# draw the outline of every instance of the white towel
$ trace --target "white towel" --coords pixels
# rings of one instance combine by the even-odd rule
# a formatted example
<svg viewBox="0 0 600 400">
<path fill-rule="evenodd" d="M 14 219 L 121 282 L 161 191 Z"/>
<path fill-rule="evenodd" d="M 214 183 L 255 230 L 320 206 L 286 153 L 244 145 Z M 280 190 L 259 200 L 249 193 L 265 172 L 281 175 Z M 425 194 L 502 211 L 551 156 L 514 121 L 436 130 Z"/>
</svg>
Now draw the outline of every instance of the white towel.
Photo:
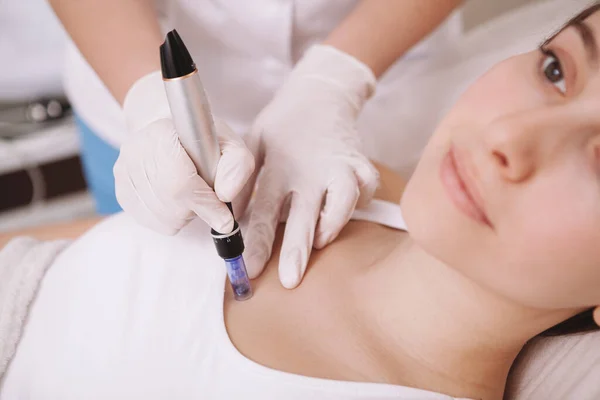
<svg viewBox="0 0 600 400">
<path fill-rule="evenodd" d="M 30 306 L 36 295 L 45 272 L 60 252 L 69 244 L 67 240 L 44 242 L 28 237 L 20 237 L 12 240 L 0 251 L 0 381 L 1 381 L 15 352 L 24 328 Z"/>
</svg>

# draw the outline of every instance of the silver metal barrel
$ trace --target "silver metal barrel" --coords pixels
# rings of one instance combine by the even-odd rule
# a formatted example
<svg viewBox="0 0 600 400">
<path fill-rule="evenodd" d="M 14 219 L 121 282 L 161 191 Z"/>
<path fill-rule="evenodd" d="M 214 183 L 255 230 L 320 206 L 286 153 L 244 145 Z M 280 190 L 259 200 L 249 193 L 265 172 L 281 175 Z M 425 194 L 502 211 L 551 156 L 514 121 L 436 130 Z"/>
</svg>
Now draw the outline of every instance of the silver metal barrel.
<svg viewBox="0 0 600 400">
<path fill-rule="evenodd" d="M 169 102 L 174 123 L 180 141 L 197 168 L 198 173 L 213 189 L 217 165 L 221 155 L 214 122 L 207 97 L 197 71 L 194 72 L 182 77 L 170 79 L 164 79 L 166 92 Z"/>
</svg>

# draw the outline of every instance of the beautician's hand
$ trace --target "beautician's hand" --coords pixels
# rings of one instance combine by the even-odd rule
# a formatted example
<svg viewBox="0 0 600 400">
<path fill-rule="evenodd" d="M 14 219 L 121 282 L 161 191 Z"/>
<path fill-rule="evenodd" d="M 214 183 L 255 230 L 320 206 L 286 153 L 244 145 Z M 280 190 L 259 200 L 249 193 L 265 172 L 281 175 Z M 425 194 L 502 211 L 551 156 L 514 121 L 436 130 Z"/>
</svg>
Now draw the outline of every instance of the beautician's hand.
<svg viewBox="0 0 600 400">
<path fill-rule="evenodd" d="M 332 241 L 346 224 L 357 204 L 363 205 L 369 202 L 378 184 L 378 172 L 361 152 L 355 122 L 364 104 L 374 90 L 376 79 L 369 68 L 354 58 L 330 46 L 316 45 L 308 51 L 269 105 L 259 115 L 246 142 L 257 158 L 257 164 L 260 168 L 249 226 L 246 232 L 246 249 L 245 257 L 250 276 L 255 277 L 260 274 L 271 254 L 276 229 L 283 206 L 288 200 L 290 205 L 280 258 L 279 275 L 281 282 L 286 288 L 294 288 L 299 284 L 304 274 L 312 247 L 322 248 Z"/>
<path fill-rule="evenodd" d="M 230 232 L 233 228 L 233 217 L 224 202 L 230 202 L 242 188 L 254 170 L 254 158 L 242 140 L 223 122 L 215 120 L 222 155 L 217 168 L 214 192 L 197 173 L 194 165 L 180 143 L 172 121 L 160 70 L 139 79 L 127 93 L 123 108 L 129 132 L 121 147 L 119 156 L 114 168 L 116 195 L 119 203 L 126 213 L 134 217 L 141 224 L 161 233 L 171 235 L 176 233 L 196 215 L 218 232 Z"/>
</svg>

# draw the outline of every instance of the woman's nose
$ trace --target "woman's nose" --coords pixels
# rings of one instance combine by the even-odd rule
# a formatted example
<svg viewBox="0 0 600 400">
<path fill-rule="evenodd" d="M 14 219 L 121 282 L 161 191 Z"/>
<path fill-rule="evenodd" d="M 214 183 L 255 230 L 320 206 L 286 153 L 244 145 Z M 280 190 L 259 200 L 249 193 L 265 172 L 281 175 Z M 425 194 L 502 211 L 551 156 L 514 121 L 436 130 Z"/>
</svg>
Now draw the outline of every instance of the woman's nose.
<svg viewBox="0 0 600 400">
<path fill-rule="evenodd" d="M 518 182 L 526 179 L 530 177 L 534 171 L 535 167 L 535 149 L 534 136 L 528 127 L 526 127 L 514 119 L 503 119 L 494 122 L 485 132 L 485 145 L 487 154 L 495 168 L 503 178 L 511 181 Z"/>
<path fill-rule="evenodd" d="M 547 163 L 557 158 L 557 152 L 564 148 L 569 140 L 578 140 L 576 132 L 582 132 L 582 124 L 585 119 L 590 120 L 582 115 L 575 115 L 558 108 L 550 110 L 546 108 L 542 110 L 534 110 L 502 118 L 495 121 L 486 128 L 484 141 L 487 153 L 491 161 L 504 179 L 514 182 L 520 182 L 528 179 Z"/>
</svg>

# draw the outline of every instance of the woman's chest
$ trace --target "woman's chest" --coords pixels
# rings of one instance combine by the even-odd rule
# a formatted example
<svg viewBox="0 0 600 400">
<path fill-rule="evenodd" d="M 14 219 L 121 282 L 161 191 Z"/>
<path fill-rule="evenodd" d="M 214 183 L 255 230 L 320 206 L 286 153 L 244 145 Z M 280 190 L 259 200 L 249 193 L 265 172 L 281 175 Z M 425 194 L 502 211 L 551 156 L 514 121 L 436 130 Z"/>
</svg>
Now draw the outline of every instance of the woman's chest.
<svg viewBox="0 0 600 400">
<path fill-rule="evenodd" d="M 373 249 L 372 242 L 381 235 L 394 235 L 398 233 L 372 224 L 356 222 L 350 224 L 340 236 L 339 240 L 322 251 L 314 251 L 303 281 L 295 290 L 283 289 L 278 277 L 279 255 L 279 243 L 275 244 L 272 258 L 259 278 L 253 282 L 254 296 L 249 302 L 235 302 L 230 287 L 226 288 L 224 307 L 225 324 L 231 342 L 244 356 L 266 367 L 295 374 L 321 378 L 350 381 L 373 381 L 369 376 L 382 376 L 378 360 L 369 351 L 369 329 L 360 311 L 355 274 L 378 257 L 377 252 L 386 252 L 382 247 L 373 252 L 365 252 L 366 247 Z"/>
<path fill-rule="evenodd" d="M 357 330 L 349 321 L 346 314 L 338 308 L 337 304 L 325 296 L 298 294 L 296 299 L 283 298 L 267 293 L 261 295 L 257 292 L 272 289 L 258 286 L 254 295 L 261 299 L 253 299 L 253 306 L 239 307 L 225 300 L 225 322 L 229 338 L 237 350 L 245 357 L 265 367 L 293 374 L 319 378 L 353 381 L 357 378 L 353 367 L 358 359 L 356 342 Z M 229 289 L 225 292 L 228 299 L 232 295 Z"/>
</svg>

